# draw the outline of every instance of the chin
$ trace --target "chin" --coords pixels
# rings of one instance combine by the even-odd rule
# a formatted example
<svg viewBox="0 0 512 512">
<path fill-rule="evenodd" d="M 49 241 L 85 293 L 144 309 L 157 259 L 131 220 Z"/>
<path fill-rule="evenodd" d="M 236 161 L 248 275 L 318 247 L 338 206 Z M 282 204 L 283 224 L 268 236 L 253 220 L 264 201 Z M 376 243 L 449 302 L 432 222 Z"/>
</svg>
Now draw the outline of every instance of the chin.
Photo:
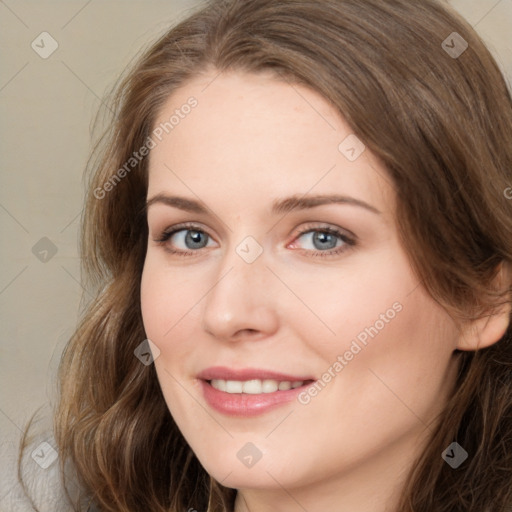
<svg viewBox="0 0 512 512">
<path fill-rule="evenodd" d="M 237 445 L 236 451 L 225 450 L 222 454 L 211 454 L 207 457 L 198 457 L 201 464 L 206 471 L 210 475 L 218 482 L 225 487 L 240 489 L 260 489 L 281 488 L 281 486 L 288 488 L 292 488 L 301 483 L 301 476 L 293 472 L 297 469 L 295 463 L 288 465 L 283 465 L 283 460 L 279 455 L 276 461 L 270 455 L 263 455 L 252 467 L 248 467 L 236 457 L 240 450 Z M 243 454 L 239 457 L 243 460 Z"/>
</svg>

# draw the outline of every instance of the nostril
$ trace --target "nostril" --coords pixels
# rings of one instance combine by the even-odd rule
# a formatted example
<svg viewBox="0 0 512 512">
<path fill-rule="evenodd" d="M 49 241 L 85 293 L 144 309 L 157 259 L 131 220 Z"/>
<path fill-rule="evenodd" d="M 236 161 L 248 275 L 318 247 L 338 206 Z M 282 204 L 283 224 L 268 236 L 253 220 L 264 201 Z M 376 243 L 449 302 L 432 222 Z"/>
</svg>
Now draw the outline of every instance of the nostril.
<svg viewBox="0 0 512 512">
<path fill-rule="evenodd" d="M 259 330 L 251 328 L 245 328 L 247 329 L 242 329 L 237 332 L 236 333 L 233 337 L 234 340 L 242 340 L 245 338 L 251 338 L 253 339 L 261 334 L 262 334 Z"/>
</svg>

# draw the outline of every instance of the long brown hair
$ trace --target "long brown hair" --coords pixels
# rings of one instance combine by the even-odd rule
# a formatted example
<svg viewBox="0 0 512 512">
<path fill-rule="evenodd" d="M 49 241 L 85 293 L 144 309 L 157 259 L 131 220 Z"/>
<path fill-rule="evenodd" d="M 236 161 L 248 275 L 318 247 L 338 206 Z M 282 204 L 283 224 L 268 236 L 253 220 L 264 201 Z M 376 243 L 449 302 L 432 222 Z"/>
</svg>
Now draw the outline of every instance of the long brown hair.
<svg viewBox="0 0 512 512">
<path fill-rule="evenodd" d="M 499 264 L 512 265 L 512 203 L 505 192 L 512 184 L 512 99 L 496 63 L 474 30 L 450 8 L 435 0 L 212 0 L 168 32 L 147 50 L 117 84 L 111 105 L 114 116 L 106 133 L 102 135 L 89 164 L 88 194 L 82 225 L 82 258 L 85 287 L 94 296 L 64 353 L 60 369 L 60 401 L 55 417 L 55 433 L 62 465 L 71 462 L 78 479 L 101 510 L 116 512 L 207 510 L 213 512 L 232 511 L 236 491 L 222 487 L 204 471 L 175 424 L 164 401 L 153 366 L 142 366 L 133 353 L 145 337 L 141 316 L 139 288 L 148 237 L 144 209 L 147 187 L 147 157 L 117 173 L 152 136 L 158 112 L 174 90 L 207 69 L 274 73 L 277 78 L 312 88 L 333 104 L 363 142 L 384 165 L 398 200 L 397 220 L 402 242 L 427 292 L 460 320 L 491 314 L 497 301 L 510 302 L 510 282 L 501 292 L 492 286 Z M 459 379 L 440 420 L 408 480 L 397 512 L 504 512 L 512 503 L 512 334 L 510 323 L 505 336 L 490 348 L 460 353 Z M 440 453 L 455 440 L 471 455 L 463 467 L 453 471 L 443 460 Z M 455 38 L 468 44 L 461 55 L 449 54 Z"/>
</svg>

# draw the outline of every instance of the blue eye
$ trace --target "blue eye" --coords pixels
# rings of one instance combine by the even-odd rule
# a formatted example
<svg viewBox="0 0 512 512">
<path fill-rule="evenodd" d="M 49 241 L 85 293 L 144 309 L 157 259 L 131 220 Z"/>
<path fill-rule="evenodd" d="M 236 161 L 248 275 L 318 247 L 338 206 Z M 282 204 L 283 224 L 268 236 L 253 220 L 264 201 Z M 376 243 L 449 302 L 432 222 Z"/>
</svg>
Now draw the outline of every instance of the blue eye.
<svg viewBox="0 0 512 512">
<path fill-rule="evenodd" d="M 327 231 L 312 230 L 302 234 L 298 237 L 307 240 L 308 245 L 310 245 L 309 249 L 321 251 L 327 250 L 331 250 L 337 248 L 345 242 L 341 238 L 341 236 Z"/>
<path fill-rule="evenodd" d="M 335 228 L 328 226 L 323 226 L 304 230 L 298 234 L 295 240 L 304 239 L 299 248 L 312 255 L 321 257 L 338 255 L 356 245 L 356 241 L 352 238 Z"/>
<path fill-rule="evenodd" d="M 212 239 L 207 233 L 194 226 L 188 227 L 181 226 L 169 231 L 165 232 L 155 241 L 162 244 L 170 245 L 171 247 L 167 249 L 169 252 L 174 253 L 182 254 L 186 255 L 212 245 Z"/>
<path fill-rule="evenodd" d="M 179 245 L 180 244 L 185 245 L 185 249 L 200 249 L 206 247 L 208 243 L 209 236 L 205 233 L 201 231 L 185 229 L 183 229 L 174 233 L 170 238 L 171 240 L 174 239 L 174 243 Z"/>
</svg>

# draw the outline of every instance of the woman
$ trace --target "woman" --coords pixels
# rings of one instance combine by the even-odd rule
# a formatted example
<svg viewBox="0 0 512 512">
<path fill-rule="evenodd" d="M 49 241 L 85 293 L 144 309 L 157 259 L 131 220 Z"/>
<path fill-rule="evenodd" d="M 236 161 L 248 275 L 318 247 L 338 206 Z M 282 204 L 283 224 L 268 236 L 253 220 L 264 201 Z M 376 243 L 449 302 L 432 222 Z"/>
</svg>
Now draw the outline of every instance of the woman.
<svg viewBox="0 0 512 512">
<path fill-rule="evenodd" d="M 97 292 L 63 356 L 60 372 L 61 398 L 54 424 L 62 471 L 71 479 L 76 477 L 99 511 L 217 511 L 506 512 L 512 505 L 512 359 L 511 316 L 512 204 L 507 193 L 512 182 L 512 100 L 494 59 L 468 24 L 439 1 L 373 0 L 219 0 L 210 3 L 161 37 L 118 85 L 114 120 L 93 162 L 82 235 L 83 260 L 90 290 Z"/>
</svg>

